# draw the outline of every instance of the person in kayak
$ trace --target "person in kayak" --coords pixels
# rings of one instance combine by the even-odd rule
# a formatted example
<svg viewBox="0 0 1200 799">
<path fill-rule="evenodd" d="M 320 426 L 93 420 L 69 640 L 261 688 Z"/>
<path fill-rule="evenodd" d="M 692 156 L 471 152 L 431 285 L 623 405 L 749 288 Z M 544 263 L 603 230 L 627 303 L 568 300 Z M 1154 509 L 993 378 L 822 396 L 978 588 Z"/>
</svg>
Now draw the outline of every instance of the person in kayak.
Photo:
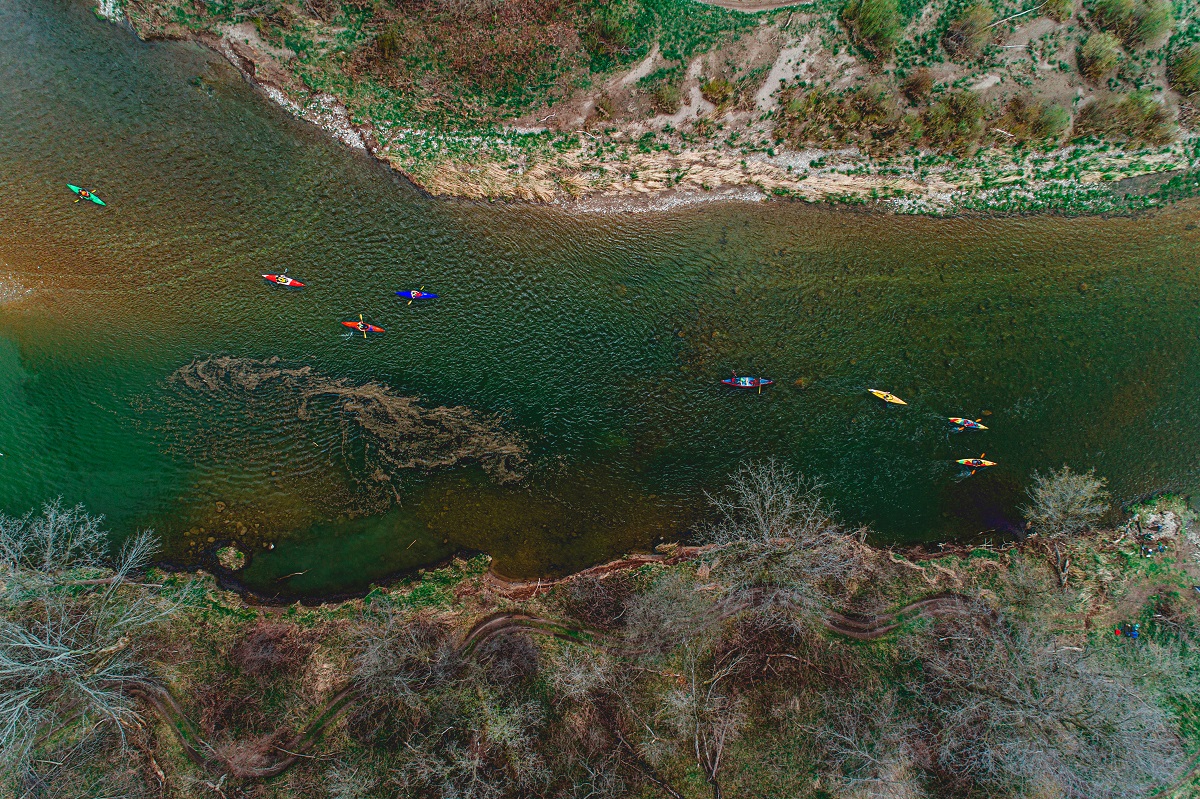
<svg viewBox="0 0 1200 799">
<path fill-rule="evenodd" d="M 357 325 L 357 329 L 361 332 L 366 332 L 371 328 L 368 324 L 361 320 Z"/>
<path fill-rule="evenodd" d="M 91 193 L 86 189 L 80 188 L 76 202 L 82 199 L 91 199 Z"/>
</svg>

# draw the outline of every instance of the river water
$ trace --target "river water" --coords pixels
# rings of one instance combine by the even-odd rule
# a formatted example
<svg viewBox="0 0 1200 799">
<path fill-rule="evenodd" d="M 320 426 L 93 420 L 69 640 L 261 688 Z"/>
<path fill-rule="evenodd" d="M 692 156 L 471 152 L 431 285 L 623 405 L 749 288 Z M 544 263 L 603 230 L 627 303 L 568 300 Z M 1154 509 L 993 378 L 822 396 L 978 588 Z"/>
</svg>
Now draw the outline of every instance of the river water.
<svg viewBox="0 0 1200 799">
<path fill-rule="evenodd" d="M 1199 205 L 1188 203 L 1138 219 L 925 219 L 783 204 L 717 204 L 665 213 L 571 215 L 558 210 L 429 200 L 384 168 L 265 102 L 223 60 L 193 45 L 139 42 L 119 26 L 100 22 L 77 0 L 5 0 L 0 18 L 0 510 L 18 514 L 56 495 L 104 514 L 117 534 L 148 525 L 164 536 L 164 557 L 179 563 L 210 563 L 214 547 L 233 540 L 254 555 L 240 582 L 261 594 L 287 597 L 348 592 L 463 551 L 488 551 L 503 574 L 557 574 L 682 535 L 706 515 L 706 498 L 741 461 L 773 456 L 829 483 L 827 491 L 848 521 L 869 523 L 883 542 L 940 539 L 1012 530 L 1031 471 L 1065 463 L 1104 474 L 1122 501 L 1156 490 L 1188 490 L 1200 481 Z M 471 460 L 435 469 L 382 469 L 370 433 L 328 395 L 296 396 L 314 383 L 346 387 L 369 385 L 427 408 L 454 407 L 526 451 L 520 480 L 501 480 Z M 214 355 L 309 369 L 301 379 L 194 391 L 173 374 Z M 734 370 L 776 379 L 762 394 L 724 389 L 717 381 Z M 257 274 L 286 267 L 310 288 L 290 293 L 265 285 Z M 378 338 L 346 337 L 338 322 L 362 314 L 388 331 Z M 952 460 L 984 452 L 1000 466 L 966 479 Z M 109 206 L 72 204 L 66 182 L 94 187 Z M 987 433 L 954 434 L 948 415 L 985 418 Z M 442 297 L 408 307 L 393 291 L 424 286 Z M 866 387 L 889 388 L 910 403 L 893 409 L 867 396 Z"/>
</svg>

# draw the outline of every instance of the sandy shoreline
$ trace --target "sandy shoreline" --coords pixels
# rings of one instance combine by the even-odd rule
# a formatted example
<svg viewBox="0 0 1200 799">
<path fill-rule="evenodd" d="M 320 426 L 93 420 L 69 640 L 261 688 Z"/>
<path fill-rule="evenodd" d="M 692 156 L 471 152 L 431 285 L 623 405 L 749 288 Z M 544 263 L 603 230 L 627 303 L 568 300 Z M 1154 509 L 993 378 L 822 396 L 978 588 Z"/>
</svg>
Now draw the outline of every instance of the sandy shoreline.
<svg viewBox="0 0 1200 799">
<path fill-rule="evenodd" d="M 894 195 L 931 199 L 946 196 L 955 186 L 939 178 L 921 182 L 902 176 L 793 173 L 793 166 L 848 152 L 844 151 L 789 152 L 773 158 L 760 154 L 742 158 L 711 148 L 686 149 L 680 152 L 635 153 L 624 158 L 623 173 L 604 178 L 598 188 L 595 176 L 611 169 L 611 164 L 573 152 L 550 163 L 540 163 L 515 173 L 492 162 L 472 163 L 449 160 L 434 164 L 427 174 L 417 174 L 392 155 L 373 125 L 354 123 L 348 110 L 334 95 L 310 92 L 297 82 L 254 37 L 237 40 L 246 30 L 227 31 L 225 35 L 198 33 L 174 25 L 149 33 L 130 27 L 142 39 L 196 42 L 224 58 L 264 97 L 295 117 L 320 128 L 345 145 L 372 155 L 432 197 L 487 201 L 514 201 L 556 207 L 572 212 L 605 214 L 667 211 L 714 202 L 760 202 L 781 197 L 816 202 L 854 197 L 861 201 Z"/>
<path fill-rule="evenodd" d="M 231 26 L 218 33 L 198 32 L 170 23 L 143 29 L 118 14 L 117 19 L 142 38 L 196 42 L 221 56 L 263 96 L 293 116 L 318 127 L 348 147 L 368 153 L 432 197 L 491 202 L 514 202 L 555 207 L 569 212 L 607 214 L 669 211 L 714 202 L 760 202 L 774 198 L 869 205 L 887 212 L 945 215 L 968 211 L 1007 213 L 1040 210 L 1092 213 L 1121 210 L 1120 194 L 1113 199 L 1105 182 L 1114 170 L 1126 169 L 1134 160 L 1118 151 L 1088 151 L 1067 147 L 1052 155 L 1067 160 L 1083 157 L 1090 164 L 1064 180 L 1046 180 L 1019 157 L 991 149 L 987 169 L 965 164 L 942 164 L 931 169 L 920 163 L 923 152 L 905 162 L 877 162 L 855 149 L 749 152 L 717 142 L 648 151 L 635 145 L 644 125 L 612 130 L 602 137 L 580 130 L 576 149 L 529 153 L 469 148 L 475 157 L 414 157 L 407 148 L 412 142 L 484 139 L 488 136 L 398 128 L 382 132 L 369 123 L 358 123 L 337 96 L 309 91 L 283 64 L 289 54 L 264 42 L 249 23 Z M 1138 175 L 1166 170 L 1172 157 L 1137 157 Z"/>
</svg>

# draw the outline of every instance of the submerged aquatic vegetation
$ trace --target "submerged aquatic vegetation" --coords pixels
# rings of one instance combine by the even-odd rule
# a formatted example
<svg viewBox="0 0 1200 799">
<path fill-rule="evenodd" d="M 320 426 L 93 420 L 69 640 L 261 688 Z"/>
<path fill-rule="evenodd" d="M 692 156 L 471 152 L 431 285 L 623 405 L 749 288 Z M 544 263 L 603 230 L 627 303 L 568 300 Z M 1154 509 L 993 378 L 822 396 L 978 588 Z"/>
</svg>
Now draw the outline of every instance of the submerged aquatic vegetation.
<svg viewBox="0 0 1200 799">
<path fill-rule="evenodd" d="M 195 361 L 177 370 L 170 380 L 191 392 L 227 399 L 270 391 L 269 405 L 276 409 L 287 409 L 296 419 L 307 422 L 327 413 L 338 425 L 349 426 L 369 440 L 367 473 L 377 480 L 390 481 L 411 470 L 435 470 L 470 463 L 478 464 L 500 481 L 519 480 L 525 461 L 525 447 L 518 437 L 504 430 L 498 418 L 481 416 L 467 407 L 425 407 L 415 397 L 398 395 L 387 386 L 373 382 L 358 383 L 324 376 L 307 367 L 287 367 L 277 359 L 259 360 L 224 356 Z"/>
</svg>

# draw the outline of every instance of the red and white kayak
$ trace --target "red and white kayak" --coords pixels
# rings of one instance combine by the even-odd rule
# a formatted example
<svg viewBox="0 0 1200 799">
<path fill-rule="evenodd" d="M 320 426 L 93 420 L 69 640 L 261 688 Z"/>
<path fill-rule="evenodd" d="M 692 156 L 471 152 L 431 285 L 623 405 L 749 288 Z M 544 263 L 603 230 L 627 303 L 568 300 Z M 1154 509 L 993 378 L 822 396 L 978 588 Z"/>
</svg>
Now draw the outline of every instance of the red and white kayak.
<svg viewBox="0 0 1200 799">
<path fill-rule="evenodd" d="M 264 274 L 260 276 L 268 282 L 283 287 L 297 289 L 303 288 L 305 284 L 284 274 Z"/>
<path fill-rule="evenodd" d="M 381 334 L 385 332 L 383 328 L 361 321 L 343 321 L 341 324 L 357 332 L 362 332 L 363 334 L 372 333 Z"/>
</svg>

